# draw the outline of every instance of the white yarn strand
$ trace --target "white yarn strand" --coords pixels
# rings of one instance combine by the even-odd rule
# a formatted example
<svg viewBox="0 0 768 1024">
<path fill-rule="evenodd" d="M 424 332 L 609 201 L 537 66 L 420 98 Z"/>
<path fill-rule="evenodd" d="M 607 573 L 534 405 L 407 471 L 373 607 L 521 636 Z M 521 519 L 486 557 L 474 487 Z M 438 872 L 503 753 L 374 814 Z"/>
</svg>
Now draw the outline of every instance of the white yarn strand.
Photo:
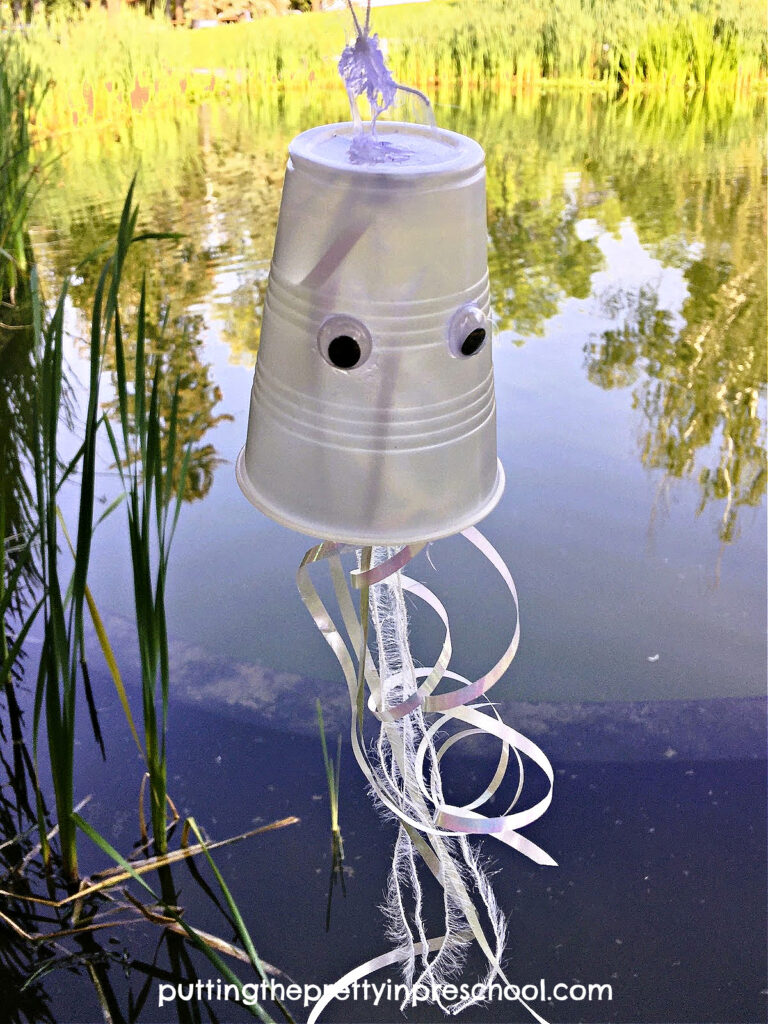
<svg viewBox="0 0 768 1024">
<path fill-rule="evenodd" d="M 430 842 L 439 863 L 439 877 L 443 890 L 445 937 L 431 960 L 423 911 L 423 895 L 417 867 L 416 850 L 408 829 L 401 824 L 398 832 L 383 910 L 387 921 L 389 937 L 395 942 L 403 967 L 404 980 L 410 990 L 426 991 L 445 1012 L 453 1013 L 482 1001 L 477 995 L 452 1006 L 442 1005 L 440 990 L 463 969 L 472 936 L 471 918 L 477 918 L 473 907 L 468 914 L 468 889 L 475 890 L 492 926 L 494 954 L 484 985 L 488 985 L 497 974 L 505 942 L 505 926 L 489 881 L 465 837 L 447 838 L 432 836 Z M 437 808 L 445 805 L 437 755 L 420 706 L 395 721 L 382 720 L 372 769 L 380 786 L 395 796 L 400 809 L 412 820 L 431 827 Z M 407 612 L 400 572 L 370 587 L 371 623 L 376 633 L 382 712 L 401 704 L 416 692 L 418 684 L 409 644 Z M 373 549 L 371 566 L 377 566 L 394 555 L 396 549 L 378 547 Z M 424 743 L 427 751 L 421 766 L 427 786 L 418 783 L 417 749 Z M 414 980 L 416 964 L 412 919 L 421 951 L 419 976 Z M 405 892 L 410 889 L 412 897 L 410 916 L 405 902 Z"/>
</svg>

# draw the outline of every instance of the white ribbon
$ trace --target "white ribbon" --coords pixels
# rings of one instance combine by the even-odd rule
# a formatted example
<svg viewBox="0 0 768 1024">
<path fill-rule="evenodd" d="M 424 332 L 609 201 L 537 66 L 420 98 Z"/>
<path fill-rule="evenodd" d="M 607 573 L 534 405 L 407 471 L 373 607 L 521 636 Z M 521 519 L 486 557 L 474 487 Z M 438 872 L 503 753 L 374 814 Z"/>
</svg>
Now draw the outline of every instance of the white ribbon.
<svg viewBox="0 0 768 1024">
<path fill-rule="evenodd" d="M 444 606 L 429 589 L 400 572 L 425 545 L 412 543 L 372 568 L 351 571 L 350 585 L 364 594 L 363 615 L 367 616 L 367 590 L 399 572 L 402 588 L 431 608 L 445 627 L 442 648 L 432 668 L 416 670 L 422 681 L 404 701 L 385 707 L 379 675 L 366 643 L 366 618 L 358 618 L 340 556 L 355 549 L 328 541 L 307 551 L 296 576 L 299 592 L 317 626 L 336 655 L 347 682 L 351 712 L 350 734 L 355 760 L 382 804 L 401 822 L 427 866 L 444 887 L 449 886 L 472 932 L 496 973 L 504 978 L 497 956 L 486 937 L 471 898 L 458 872 L 446 871 L 446 840 L 473 835 L 490 835 L 536 863 L 553 866 L 557 863 L 543 850 L 518 832 L 544 814 L 551 802 L 555 774 L 547 757 L 535 743 L 504 723 L 486 695 L 509 667 L 518 649 L 520 634 L 518 599 L 512 576 L 498 553 L 475 527 L 463 531 L 463 536 L 496 568 L 511 597 L 516 616 L 512 639 L 502 656 L 491 669 L 473 682 L 448 670 L 452 649 L 449 621 Z M 368 706 L 379 722 L 393 724 L 420 709 L 422 714 L 439 713 L 423 734 L 416 752 L 408 798 L 424 815 L 407 814 L 394 780 L 372 768 L 363 739 L 363 679 L 369 688 Z M 478 734 L 493 736 L 501 742 L 501 753 L 492 779 L 480 796 L 458 808 L 442 801 L 442 785 L 426 782 L 425 758 L 438 765 L 448 750 L 463 739 Z M 308 1023 L 314 1023 L 333 995 L 368 974 L 390 964 L 443 948 L 447 936 L 375 958 L 344 976 L 314 1008 Z M 310 579 L 310 566 L 319 560 L 328 562 L 341 617 L 351 645 L 345 641 Z M 522 753 L 542 769 L 549 785 L 546 794 L 530 808 L 514 811 L 523 790 L 524 771 Z M 510 763 L 510 752 L 518 769 L 518 783 L 513 800 L 503 815 L 486 816 L 476 810 L 493 797 L 501 785 Z M 467 727 L 447 738 L 436 750 L 433 743 L 439 731 L 453 721 Z M 402 749 L 398 749 L 396 732 L 388 729 L 388 736 L 396 738 L 391 748 L 403 778 Z M 448 692 L 435 693 L 443 679 L 460 683 Z M 547 1024 L 533 1009 L 522 1003 L 537 1021 Z M 449 1009 L 456 1013 L 464 1004 Z"/>
</svg>

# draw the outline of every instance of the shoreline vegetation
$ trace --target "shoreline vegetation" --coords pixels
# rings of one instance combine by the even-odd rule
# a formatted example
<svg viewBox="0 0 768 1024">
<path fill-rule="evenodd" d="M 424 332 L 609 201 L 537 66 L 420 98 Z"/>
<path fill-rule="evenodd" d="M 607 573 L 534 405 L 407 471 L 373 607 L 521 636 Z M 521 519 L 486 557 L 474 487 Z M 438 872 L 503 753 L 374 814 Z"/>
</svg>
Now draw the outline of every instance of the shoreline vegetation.
<svg viewBox="0 0 768 1024">
<path fill-rule="evenodd" d="M 434 0 L 430 3 L 377 8 L 374 22 L 396 79 L 435 93 L 459 88 L 517 95 L 548 88 L 584 88 L 614 94 L 642 92 L 689 97 L 702 92 L 743 98 L 768 91 L 768 52 L 764 11 L 759 0 L 673 0 L 662 12 L 652 0 L 626 0 L 621 5 L 602 0 L 530 0 L 522 7 L 507 0 Z M 41 77 L 51 85 L 38 109 L 34 129 L 38 137 L 90 127 L 120 127 L 146 115 L 168 115 L 204 101 L 340 87 L 336 62 L 350 28 L 344 12 L 311 13 L 191 30 L 173 25 L 166 17 L 124 7 L 113 13 L 95 7 L 65 18 L 58 14 L 34 17 L 28 26 L 0 26 L 0 33 L 40 70 Z"/>
<path fill-rule="evenodd" d="M 14 452 L 0 495 L 0 944 L 0 982 L 5 1022 L 55 1022 L 41 980 L 65 964 L 90 980 L 104 1021 L 125 1020 L 109 975 L 109 947 L 102 947 L 94 935 L 108 927 L 111 947 L 126 943 L 124 961 L 149 978 L 137 999 L 129 992 L 129 1018 L 136 1019 L 146 1001 L 161 945 L 165 945 L 171 976 L 198 978 L 188 950 L 194 948 L 241 994 L 244 984 L 222 956 L 245 963 L 260 982 L 276 970 L 263 963 L 210 850 L 299 822 L 293 815 L 221 841 L 206 838 L 192 816 L 178 813 L 167 792 L 168 647 L 165 613 L 165 589 L 171 541 L 184 495 L 188 455 L 184 456 L 180 386 L 144 343 L 161 335 L 146 313 L 144 290 L 136 319 L 121 316 L 122 276 L 129 250 L 139 243 L 168 239 L 167 233 L 135 232 L 138 215 L 130 186 L 113 244 L 89 255 L 78 269 L 97 263 L 90 332 L 88 377 L 82 407 L 75 413 L 64 354 L 70 273 L 65 275 L 56 299 L 46 304 L 25 221 L 38 167 L 30 157 L 27 117 L 40 95 L 29 67 L 16 69 L 33 94 L 13 109 L 6 73 L 12 61 L 0 50 L 0 139 L 6 145 L 0 178 L 0 251 L 0 353 L 6 382 L 0 393 L 0 455 Z M 94 740 L 106 763 L 106 748 L 89 667 L 98 645 L 141 759 L 109 763 L 128 791 L 134 774 L 140 795 L 135 844 L 122 854 L 80 814 L 91 797 L 74 802 L 82 780 L 77 719 L 89 716 Z M 97 527 L 123 503 L 127 508 L 140 663 L 143 742 L 136 727 L 123 680 L 89 585 L 92 543 Z M 238 944 L 191 925 L 201 903 L 190 913 L 180 906 L 172 865 L 203 857 L 219 893 L 197 873 L 201 894 L 217 907 Z M 98 435 L 107 432 L 123 490 L 99 515 L 96 493 Z M 146 924 L 160 929 L 155 959 L 147 966 L 128 953 L 129 925 Z M 113 430 L 99 397 L 108 348 L 115 354 L 119 427 Z M 86 875 L 79 862 L 82 834 L 93 842 L 108 866 Z M 23 643 L 34 624 L 40 644 L 37 672 Z M 75 501 L 70 535 L 60 503 L 66 490 Z M 65 453 L 62 437 L 72 429 L 81 443 L 73 457 Z M 259 1003 L 246 1007 L 252 1016 L 270 1024 L 272 1017 Z M 159 894 L 144 880 L 149 872 L 157 875 Z M 179 1024 L 191 1024 L 198 1017 L 182 1011 Z M 86 643 L 89 618 L 98 644 Z M 19 697 L 25 679 L 32 683 L 29 694 Z M 144 807 L 148 789 L 151 833 Z"/>
</svg>

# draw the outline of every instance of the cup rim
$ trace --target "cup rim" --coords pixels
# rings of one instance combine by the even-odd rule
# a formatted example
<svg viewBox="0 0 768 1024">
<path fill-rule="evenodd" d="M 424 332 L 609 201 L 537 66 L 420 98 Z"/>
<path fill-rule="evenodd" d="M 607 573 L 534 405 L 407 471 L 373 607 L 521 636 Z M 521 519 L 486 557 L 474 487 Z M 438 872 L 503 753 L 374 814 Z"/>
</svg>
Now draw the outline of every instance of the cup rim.
<svg viewBox="0 0 768 1024">
<path fill-rule="evenodd" d="M 365 532 L 340 522 L 331 525 L 313 518 L 310 511 L 307 515 L 301 515 L 295 508 L 289 509 L 279 508 L 258 491 L 248 473 L 246 465 L 246 446 L 242 447 L 238 455 L 235 468 L 236 479 L 242 493 L 251 504 L 272 520 L 301 534 L 357 547 L 373 545 L 378 546 L 398 546 L 410 543 L 428 542 L 455 535 L 483 520 L 499 503 L 505 488 L 505 474 L 501 461 L 497 458 L 497 472 L 493 487 L 473 508 L 453 520 L 435 517 L 431 526 L 417 536 L 404 532 L 402 528 L 391 528 L 384 536 L 374 531 Z"/>
</svg>

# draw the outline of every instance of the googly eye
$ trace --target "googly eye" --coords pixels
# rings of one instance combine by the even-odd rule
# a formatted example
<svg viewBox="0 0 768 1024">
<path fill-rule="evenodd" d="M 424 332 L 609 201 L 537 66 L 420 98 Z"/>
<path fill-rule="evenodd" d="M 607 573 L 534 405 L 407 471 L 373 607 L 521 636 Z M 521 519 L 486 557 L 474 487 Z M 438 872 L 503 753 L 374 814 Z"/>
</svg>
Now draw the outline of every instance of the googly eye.
<svg viewBox="0 0 768 1024">
<path fill-rule="evenodd" d="M 318 333 L 318 346 L 321 354 L 328 364 L 337 369 L 348 371 L 361 366 L 369 357 L 372 346 L 372 339 L 369 331 L 361 321 L 351 316 L 339 314 L 327 318 L 322 324 Z"/>
<path fill-rule="evenodd" d="M 448 333 L 449 350 L 454 357 L 461 358 L 467 358 L 480 351 L 485 345 L 489 335 L 489 325 L 485 313 L 477 306 L 470 303 L 459 308 L 454 314 L 449 324 Z"/>
</svg>

